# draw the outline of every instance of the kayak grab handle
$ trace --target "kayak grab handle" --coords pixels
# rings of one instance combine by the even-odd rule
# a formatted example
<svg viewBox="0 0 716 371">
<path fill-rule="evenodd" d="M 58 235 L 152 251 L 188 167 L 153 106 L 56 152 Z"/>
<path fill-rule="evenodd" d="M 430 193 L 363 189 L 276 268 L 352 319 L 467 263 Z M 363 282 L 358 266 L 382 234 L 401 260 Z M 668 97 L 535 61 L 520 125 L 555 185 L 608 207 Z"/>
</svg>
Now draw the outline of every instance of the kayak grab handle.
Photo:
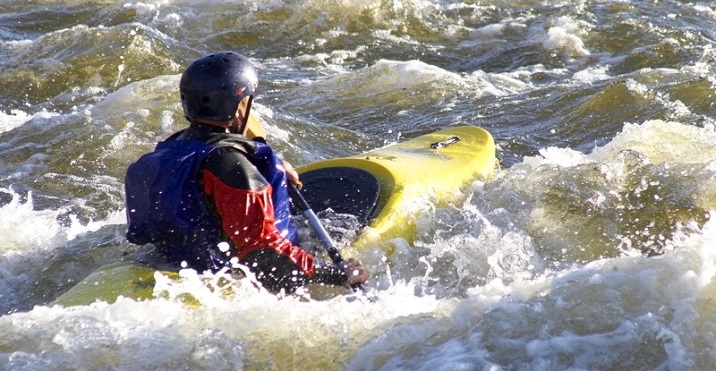
<svg viewBox="0 0 716 371">
<path fill-rule="evenodd" d="M 445 140 L 433 143 L 430 146 L 431 149 L 441 149 L 447 147 L 460 141 L 460 138 L 457 136 L 453 136 Z"/>
</svg>

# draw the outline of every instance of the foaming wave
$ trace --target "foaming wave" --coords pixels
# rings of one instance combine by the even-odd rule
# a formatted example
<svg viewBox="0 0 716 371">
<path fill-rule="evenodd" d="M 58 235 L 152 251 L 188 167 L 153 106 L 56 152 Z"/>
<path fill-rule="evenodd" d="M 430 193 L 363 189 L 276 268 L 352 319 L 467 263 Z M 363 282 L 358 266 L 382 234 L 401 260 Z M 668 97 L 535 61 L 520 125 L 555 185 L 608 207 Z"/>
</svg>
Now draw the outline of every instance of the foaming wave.
<svg viewBox="0 0 716 371">
<path fill-rule="evenodd" d="M 660 254 L 674 247 L 670 241 L 680 228 L 696 229 L 710 219 L 709 210 L 716 210 L 716 189 L 713 185 L 716 174 L 714 170 L 716 134 L 712 127 L 699 128 L 674 122 L 650 121 L 640 125 L 627 124 L 622 132 L 606 145 L 595 149 L 590 155 L 565 148 L 547 148 L 540 151 L 540 156 L 527 158 L 521 163 L 498 173 L 494 181 L 484 185 L 472 200 L 500 228 L 524 233 L 532 239 L 536 251 L 543 258 L 554 263 L 585 262 L 597 259 L 635 253 Z M 509 218 L 499 217 L 506 213 Z"/>
<path fill-rule="evenodd" d="M 574 19 L 570 17 L 563 16 L 558 18 L 551 24 L 544 35 L 538 31 L 536 37 L 541 40 L 542 45 L 548 50 L 553 51 L 561 51 L 565 56 L 573 58 L 579 58 L 588 56 L 591 54 L 585 46 L 584 42 L 581 38 L 587 36 L 589 24 L 584 21 Z"/>
<path fill-rule="evenodd" d="M 674 234 L 672 241 L 676 249 L 667 255 L 654 258 L 641 256 L 604 259 L 549 274 L 509 280 L 495 278 L 485 284 L 471 288 L 462 299 L 446 301 L 428 317 L 412 316 L 386 327 L 380 336 L 372 338 L 361 347 L 346 369 L 360 369 L 366 364 L 371 364 L 372 369 L 388 370 L 398 367 L 412 369 L 450 369 L 471 368 L 498 370 L 504 368 L 523 370 L 630 368 L 635 369 L 703 369 L 714 363 L 713 353 L 695 351 L 713 342 L 713 287 L 715 252 L 712 247 L 716 237 L 716 221 L 712 219 L 697 231 L 683 229 Z"/>
<path fill-rule="evenodd" d="M 716 132 L 713 126 L 700 127 L 674 122 L 667 122 L 659 120 L 654 120 L 639 124 L 626 124 L 622 132 L 618 135 L 607 145 L 595 149 L 590 157 L 597 161 L 601 161 L 614 156 L 621 151 L 628 150 L 638 151 L 648 157 L 650 162 L 655 163 L 696 164 L 708 164 L 716 159 Z"/>
<path fill-rule="evenodd" d="M 35 118 L 49 119 L 60 114 L 43 111 L 33 114 L 29 114 L 21 110 L 16 109 L 10 111 L 7 113 L 0 110 L 0 133 L 6 132 L 21 126 L 25 123 Z"/>
<path fill-rule="evenodd" d="M 408 283 L 398 283 L 379 293 L 379 300 L 369 300 L 361 294 L 342 296 L 323 301 L 315 301 L 299 296 L 276 296 L 242 284 L 234 285 L 236 296 L 227 299 L 205 291 L 201 305 L 190 307 L 178 300 L 160 299 L 139 302 L 121 297 L 113 304 L 98 302 L 87 306 L 64 308 L 59 306 L 37 307 L 26 313 L 15 313 L 0 317 L 0 329 L 10 334 L 2 343 L 8 357 L 3 365 L 28 369 L 41 368 L 42 362 L 51 362 L 54 367 L 82 367 L 93 369 L 108 367 L 121 369 L 174 368 L 224 369 L 250 365 L 258 369 L 335 369 L 351 360 L 356 349 L 372 339 L 380 338 L 385 331 L 393 327 L 443 316 L 446 309 L 448 313 L 452 303 L 444 303 L 431 296 L 414 296 L 415 286 Z M 187 273 L 183 288 L 197 294 L 190 281 L 199 284 L 199 280 Z M 53 344 L 53 353 L 40 352 L 48 342 Z"/>
<path fill-rule="evenodd" d="M 68 240 L 69 235 L 67 229 L 60 224 L 57 219 L 65 210 L 34 210 L 32 200 L 32 193 L 28 193 L 26 201 L 22 201 L 21 197 L 11 189 L 0 189 L 1 192 L 11 196 L 11 200 L 0 208 L 0 233 L 4 236 L 0 245 L 0 253 L 4 255 L 10 253 L 26 253 L 29 245 L 35 248 L 35 253 L 43 249 L 50 249 Z"/>
<path fill-rule="evenodd" d="M 592 26 L 588 22 L 568 16 L 560 16 L 530 26 L 526 21 L 529 19 L 510 19 L 469 30 L 469 39 L 461 41 L 457 47 L 474 49 L 479 48 L 485 50 L 501 44 L 505 38 L 511 37 L 515 34 L 522 35 L 521 39 L 525 42 L 539 45 L 548 53 L 565 58 L 583 58 L 591 55 L 583 39 L 587 37 Z M 529 23 L 533 23 L 535 19 L 530 19 Z"/>
<path fill-rule="evenodd" d="M 388 94 L 400 91 L 403 95 L 407 89 L 408 94 L 414 95 L 419 91 L 430 96 L 432 89 L 426 88 L 435 84 L 458 87 L 462 86 L 463 80 L 460 75 L 417 60 L 403 62 L 387 60 L 380 60 L 372 66 L 347 75 L 339 75 L 317 85 L 329 84 L 347 93 L 361 93 L 368 96 Z"/>
<path fill-rule="evenodd" d="M 88 269 L 92 269 L 94 260 L 101 260 L 105 251 L 98 251 L 98 246 L 107 245 L 107 241 L 114 238 L 115 232 L 110 230 L 93 235 L 93 233 L 113 224 L 121 224 L 125 222 L 123 214 L 119 213 L 112 214 L 107 220 L 81 224 L 76 217 L 70 215 L 69 224 L 59 221 L 68 211 L 63 209 L 54 210 L 50 209 L 34 210 L 32 193 L 28 193 L 25 199 L 10 189 L 0 189 L 0 194 L 10 197 L 9 201 L 0 208 L 0 232 L 4 237 L 0 244 L 0 313 L 28 309 L 37 303 L 45 303 L 51 300 L 61 292 L 62 288 L 83 277 Z M 122 250 L 116 248 L 106 256 L 122 255 Z M 34 289 L 28 290 L 27 284 L 32 284 Z M 111 244 L 107 249 L 112 250 Z"/>
<path fill-rule="evenodd" d="M 67 231 L 57 222 L 58 211 L 48 210 L 34 211 L 32 203 L 32 195 L 28 194 L 27 201 L 22 202 L 19 196 L 10 189 L 2 189 L 0 192 L 11 195 L 11 201 L 0 208 L 0 232 L 4 236 L 0 245 L 0 301 L 0 313 L 5 313 L 22 308 L 27 301 L 27 296 L 32 296 L 32 290 L 27 289 L 28 283 L 35 282 L 35 274 L 40 266 L 39 261 L 55 248 L 67 239 Z"/>
</svg>

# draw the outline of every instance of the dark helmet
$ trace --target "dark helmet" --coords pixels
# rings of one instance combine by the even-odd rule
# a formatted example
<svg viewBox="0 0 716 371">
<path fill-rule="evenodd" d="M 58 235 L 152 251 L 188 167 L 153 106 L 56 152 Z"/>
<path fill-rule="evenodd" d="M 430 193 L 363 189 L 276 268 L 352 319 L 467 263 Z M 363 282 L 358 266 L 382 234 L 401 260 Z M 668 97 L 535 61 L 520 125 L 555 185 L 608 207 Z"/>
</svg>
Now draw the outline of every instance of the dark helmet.
<svg viewBox="0 0 716 371">
<path fill-rule="evenodd" d="M 201 118 L 216 121 L 228 121 L 234 118 L 239 103 L 245 96 L 254 96 L 258 83 L 256 71 L 247 58 L 240 54 L 233 52 L 220 52 L 205 56 L 190 64 L 181 76 L 180 85 L 181 100 L 185 115 L 188 119 Z"/>
</svg>

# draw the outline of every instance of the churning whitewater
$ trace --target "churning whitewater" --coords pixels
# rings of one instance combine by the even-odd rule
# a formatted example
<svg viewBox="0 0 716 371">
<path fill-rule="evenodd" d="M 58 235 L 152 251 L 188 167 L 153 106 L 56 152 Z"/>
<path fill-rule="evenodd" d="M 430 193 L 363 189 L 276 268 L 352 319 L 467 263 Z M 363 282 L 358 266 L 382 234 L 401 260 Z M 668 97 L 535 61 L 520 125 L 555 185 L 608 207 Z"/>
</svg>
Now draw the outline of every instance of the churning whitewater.
<svg viewBox="0 0 716 371">
<path fill-rule="evenodd" d="M 716 7 L 708 1 L 484 1 L 452 0 L 272 1 L 23 1 L 5 0 L 0 8 L 0 257 L 0 369 L 17 370 L 238 370 L 326 369 L 333 370 L 708 370 L 716 363 L 716 77 Z M 323 159 L 352 155 L 458 125 L 482 126 L 495 137 L 499 165 L 492 179 L 471 181 L 450 205 L 439 204 L 429 192 L 420 193 L 409 206 L 417 226 L 415 242 L 395 238 L 361 251 L 339 240 L 344 255 L 357 256 L 367 262 L 371 277 L 365 291 L 332 290 L 275 296 L 259 288 L 253 279 L 182 271 L 177 281 L 156 273 L 155 300 L 138 301 L 126 298 L 67 308 L 52 302 L 102 265 L 152 256 L 151 246 L 134 246 L 125 241 L 124 175 L 128 165 L 172 133 L 186 126 L 178 96 L 179 76 L 187 64 L 203 54 L 222 50 L 240 51 L 251 58 L 259 73 L 259 92 L 253 106 L 274 147 L 296 166 Z M 326 220 L 330 231 L 350 237 L 351 228 Z"/>
</svg>

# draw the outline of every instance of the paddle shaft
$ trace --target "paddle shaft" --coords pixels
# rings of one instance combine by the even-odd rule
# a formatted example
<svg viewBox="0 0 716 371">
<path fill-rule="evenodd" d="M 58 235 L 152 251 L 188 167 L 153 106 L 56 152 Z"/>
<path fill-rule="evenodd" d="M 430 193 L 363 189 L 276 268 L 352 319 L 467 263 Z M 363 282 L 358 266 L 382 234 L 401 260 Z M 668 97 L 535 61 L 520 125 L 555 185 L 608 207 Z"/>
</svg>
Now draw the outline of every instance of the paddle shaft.
<svg viewBox="0 0 716 371">
<path fill-rule="evenodd" d="M 333 240 L 325 229 L 316 215 L 313 211 L 308 203 L 295 185 L 289 182 L 288 188 L 292 198 L 296 203 L 310 223 L 334 264 L 338 264 L 342 263 L 343 259 Z"/>
</svg>

